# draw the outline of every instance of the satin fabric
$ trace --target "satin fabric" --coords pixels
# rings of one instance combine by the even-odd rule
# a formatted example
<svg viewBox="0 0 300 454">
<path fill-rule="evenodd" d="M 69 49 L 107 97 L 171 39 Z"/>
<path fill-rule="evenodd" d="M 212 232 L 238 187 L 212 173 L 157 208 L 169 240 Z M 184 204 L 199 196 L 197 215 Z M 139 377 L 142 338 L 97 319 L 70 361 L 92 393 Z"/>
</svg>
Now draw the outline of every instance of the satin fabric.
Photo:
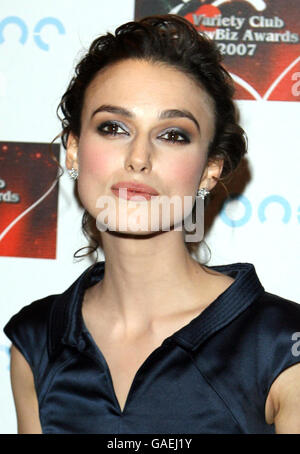
<svg viewBox="0 0 300 454">
<path fill-rule="evenodd" d="M 292 333 L 300 331 L 300 305 L 265 291 L 257 276 L 253 264 L 244 263 L 207 267 L 233 277 L 236 281 L 193 320 L 164 340 L 160 346 L 151 353 L 138 370 L 131 385 L 124 409 L 120 410 L 106 360 L 86 328 L 82 316 L 81 307 L 85 289 L 93 285 L 103 278 L 105 270 L 105 262 L 101 261 L 88 268 L 65 292 L 40 299 L 23 308 L 13 316 L 4 328 L 4 332 L 25 357 L 33 372 L 43 433 L 147 434 L 247 434 L 256 433 L 271 434 L 275 432 L 274 425 L 268 425 L 265 420 L 265 402 L 272 383 L 283 370 L 300 361 L 300 357 L 292 353 Z"/>
</svg>

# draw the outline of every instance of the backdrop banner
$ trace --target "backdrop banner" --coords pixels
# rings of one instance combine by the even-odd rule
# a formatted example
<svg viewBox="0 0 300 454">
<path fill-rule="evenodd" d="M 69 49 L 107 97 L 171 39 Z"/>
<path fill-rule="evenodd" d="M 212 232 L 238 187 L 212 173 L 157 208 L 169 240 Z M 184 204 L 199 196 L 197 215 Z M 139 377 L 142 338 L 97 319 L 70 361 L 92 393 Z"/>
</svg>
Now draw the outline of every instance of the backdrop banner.
<svg viewBox="0 0 300 454">
<path fill-rule="evenodd" d="M 0 147 L 1 177 L 0 182 L 0 208 L 1 212 L 0 221 L 0 256 L 56 259 L 56 236 L 58 191 L 57 166 L 51 158 L 49 144 L 35 143 L 1 142 Z M 59 144 L 52 145 L 54 155 L 59 163 Z"/>
<path fill-rule="evenodd" d="M 299 11 L 299 0 L 291 0 L 287 2 L 280 0 L 265 1 L 261 0 L 246 0 L 242 1 L 222 0 L 207 1 L 187 0 L 183 2 L 164 0 L 154 0 L 150 2 L 146 0 L 136 0 L 135 11 L 135 18 L 138 19 L 150 14 L 177 14 L 189 20 L 199 32 L 203 32 L 209 37 L 215 41 L 223 57 L 224 65 L 231 74 L 236 83 L 236 99 L 242 99 L 292 101 L 299 100 L 300 80 L 300 68 Z"/>
</svg>

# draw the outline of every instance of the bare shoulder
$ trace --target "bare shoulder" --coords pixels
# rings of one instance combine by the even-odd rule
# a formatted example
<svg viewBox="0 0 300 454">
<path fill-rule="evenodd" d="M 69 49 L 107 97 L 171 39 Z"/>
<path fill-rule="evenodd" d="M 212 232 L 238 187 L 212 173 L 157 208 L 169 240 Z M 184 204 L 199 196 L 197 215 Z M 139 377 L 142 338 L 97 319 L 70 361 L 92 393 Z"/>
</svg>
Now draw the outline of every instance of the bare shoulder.
<svg viewBox="0 0 300 454">
<path fill-rule="evenodd" d="M 289 367 L 279 374 L 272 384 L 266 401 L 265 414 L 266 420 L 268 424 L 275 423 L 276 433 L 280 434 L 300 434 L 300 362 Z"/>
<path fill-rule="evenodd" d="M 36 394 L 33 374 L 27 361 L 18 349 L 12 344 L 11 349 L 11 365 L 10 369 L 12 390 L 17 414 L 18 432 L 20 434 L 41 434 L 42 430 L 39 418 L 38 400 Z"/>
</svg>

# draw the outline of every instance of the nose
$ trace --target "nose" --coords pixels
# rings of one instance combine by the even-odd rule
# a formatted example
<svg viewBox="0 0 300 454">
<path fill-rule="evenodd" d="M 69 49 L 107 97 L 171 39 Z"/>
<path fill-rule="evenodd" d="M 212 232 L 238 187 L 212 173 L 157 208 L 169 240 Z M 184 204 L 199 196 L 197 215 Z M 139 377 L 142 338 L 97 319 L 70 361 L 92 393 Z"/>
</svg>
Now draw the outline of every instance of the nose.
<svg viewBox="0 0 300 454">
<path fill-rule="evenodd" d="M 144 138 L 140 137 L 136 137 L 131 143 L 126 157 L 125 163 L 125 167 L 127 171 L 132 172 L 140 172 L 149 173 L 152 168 L 152 149 L 150 144 L 144 136 Z"/>
</svg>

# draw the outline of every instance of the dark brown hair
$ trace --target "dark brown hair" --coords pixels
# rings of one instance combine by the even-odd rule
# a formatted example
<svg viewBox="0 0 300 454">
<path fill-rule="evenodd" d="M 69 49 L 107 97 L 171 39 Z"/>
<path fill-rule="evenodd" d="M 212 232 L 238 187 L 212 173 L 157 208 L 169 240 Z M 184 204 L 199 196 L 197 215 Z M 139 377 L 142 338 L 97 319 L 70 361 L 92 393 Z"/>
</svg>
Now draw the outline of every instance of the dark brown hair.
<svg viewBox="0 0 300 454">
<path fill-rule="evenodd" d="M 237 114 L 233 100 L 234 89 L 232 79 L 221 63 L 221 56 L 214 42 L 196 30 L 192 24 L 182 17 L 175 15 L 163 15 L 149 16 L 137 21 L 132 21 L 118 27 L 114 34 L 108 32 L 93 41 L 88 51 L 75 68 L 75 74 L 62 98 L 57 110 L 58 115 L 62 123 L 62 143 L 66 149 L 68 136 L 70 132 L 79 138 L 81 127 L 81 114 L 86 89 L 100 70 L 119 61 L 127 59 L 142 59 L 147 61 L 165 63 L 185 73 L 205 89 L 214 102 L 215 118 L 215 135 L 209 146 L 207 159 L 211 160 L 219 158 L 224 159 L 224 164 L 221 179 L 229 176 L 237 167 L 247 148 L 247 143 L 244 131 L 237 123 Z M 81 257 L 96 252 L 101 245 L 100 233 L 97 228 L 95 219 L 85 210 L 82 220 L 82 230 L 89 241 L 88 252 L 80 256 L 76 255 L 82 248 L 75 252 L 74 257 Z M 191 253 L 199 246 L 193 243 L 185 243 Z"/>
</svg>

